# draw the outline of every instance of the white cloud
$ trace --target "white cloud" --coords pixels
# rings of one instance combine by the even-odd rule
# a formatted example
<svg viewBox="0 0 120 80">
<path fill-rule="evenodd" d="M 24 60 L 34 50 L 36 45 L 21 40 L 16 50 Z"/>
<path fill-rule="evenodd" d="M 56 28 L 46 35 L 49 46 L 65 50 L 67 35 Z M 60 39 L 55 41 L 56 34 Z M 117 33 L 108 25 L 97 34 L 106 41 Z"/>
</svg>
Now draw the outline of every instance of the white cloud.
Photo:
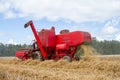
<svg viewBox="0 0 120 80">
<path fill-rule="evenodd" d="M 106 23 L 103 28 L 101 32 L 101 33 L 105 35 L 109 35 L 119 32 L 119 28 L 117 27 L 120 21 L 120 19 L 119 21 L 120 17 L 116 18 L 114 18 Z"/>
<path fill-rule="evenodd" d="M 116 37 L 116 39 L 114 39 L 120 41 L 120 33 L 115 35 Z"/>
<path fill-rule="evenodd" d="M 29 35 L 26 37 L 27 41 L 31 41 L 34 40 L 34 36 L 33 35 Z"/>
<path fill-rule="evenodd" d="M 4 35 L 2 34 L 4 33 L 0 32 L 0 36 Z"/>
<path fill-rule="evenodd" d="M 13 39 L 9 39 L 7 43 L 8 44 L 17 44 Z"/>
<path fill-rule="evenodd" d="M 16 14 L 10 11 L 9 11 L 3 15 L 5 15 L 5 18 L 12 18 L 16 17 Z"/>
<path fill-rule="evenodd" d="M 10 11 L 15 15 L 18 17 L 29 17 L 33 19 L 38 19 L 47 18 L 48 20 L 55 21 L 61 19 L 69 20 L 72 21 L 76 22 L 89 21 L 101 21 L 105 20 L 110 17 L 113 16 L 120 16 L 120 0 L 110 0 L 112 1 L 106 0 L 103 1 L 99 0 L 18 0 L 1 0 L 0 3 L 0 12 L 2 12 L 4 14 L 9 11 Z M 9 17 L 8 15 L 8 18 L 15 17 L 13 16 Z M 7 17 L 6 14 L 5 16 Z"/>
<path fill-rule="evenodd" d="M 102 31 L 102 34 L 108 35 L 113 34 L 116 32 L 120 31 L 119 30 L 118 28 L 111 26 L 105 26 Z"/>
<path fill-rule="evenodd" d="M 104 41 L 104 39 L 102 37 L 98 36 L 95 38 L 99 41 Z"/>
<path fill-rule="evenodd" d="M 105 24 L 100 32 L 97 32 L 100 34 L 96 36 L 100 37 L 98 39 L 100 38 L 100 41 L 102 39 L 107 40 L 111 40 L 116 39 L 114 40 L 119 40 L 120 36 L 119 34 L 120 28 L 119 30 L 120 24 L 119 26 L 120 22 L 120 17 L 115 17 L 113 18 L 108 20 Z"/>
<path fill-rule="evenodd" d="M 11 3 L 10 5 L 10 1 L 6 0 L 6 1 L 1 0 L 0 3 L 0 12 L 2 13 L 3 11 L 3 13 L 10 9 Z"/>
</svg>

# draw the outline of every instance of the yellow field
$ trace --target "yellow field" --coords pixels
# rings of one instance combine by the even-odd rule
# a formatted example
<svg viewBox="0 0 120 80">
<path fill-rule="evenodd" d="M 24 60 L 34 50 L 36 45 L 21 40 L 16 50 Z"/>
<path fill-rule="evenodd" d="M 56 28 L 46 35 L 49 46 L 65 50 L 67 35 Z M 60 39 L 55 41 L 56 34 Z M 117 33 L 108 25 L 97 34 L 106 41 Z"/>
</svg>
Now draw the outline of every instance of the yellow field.
<svg viewBox="0 0 120 80">
<path fill-rule="evenodd" d="M 104 57 L 106 56 L 97 58 L 99 57 L 84 58 L 79 61 L 74 61 L 70 63 L 66 61 L 62 60 L 57 61 L 49 60 L 48 60 L 41 62 L 38 60 L 31 60 L 31 59 L 26 61 L 22 61 L 15 58 L 0 58 L 0 80 L 120 80 L 120 56 L 118 57 Z"/>
</svg>

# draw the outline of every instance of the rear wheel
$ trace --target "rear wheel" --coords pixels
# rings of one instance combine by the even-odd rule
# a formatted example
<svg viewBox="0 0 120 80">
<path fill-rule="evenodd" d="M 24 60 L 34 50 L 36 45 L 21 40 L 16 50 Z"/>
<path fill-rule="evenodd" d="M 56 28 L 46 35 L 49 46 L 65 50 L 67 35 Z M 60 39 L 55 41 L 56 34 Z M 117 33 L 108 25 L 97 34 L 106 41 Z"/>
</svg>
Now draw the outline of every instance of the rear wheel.
<svg viewBox="0 0 120 80">
<path fill-rule="evenodd" d="M 69 61 L 67 62 L 71 62 L 71 58 L 68 56 L 64 56 L 63 59 Z"/>
</svg>

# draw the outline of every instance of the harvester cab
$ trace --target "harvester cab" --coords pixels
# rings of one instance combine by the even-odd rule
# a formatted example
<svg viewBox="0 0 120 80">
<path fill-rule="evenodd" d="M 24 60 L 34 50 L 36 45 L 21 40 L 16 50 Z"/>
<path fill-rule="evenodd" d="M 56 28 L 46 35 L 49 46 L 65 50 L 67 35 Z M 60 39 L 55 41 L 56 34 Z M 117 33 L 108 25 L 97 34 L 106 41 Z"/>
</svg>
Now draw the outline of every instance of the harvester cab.
<svg viewBox="0 0 120 80">
<path fill-rule="evenodd" d="M 21 58 L 23 60 L 25 60 L 31 58 L 36 59 L 34 58 L 39 58 L 41 60 L 50 59 L 57 60 L 61 59 L 61 58 L 69 60 L 67 61 L 71 61 L 76 58 L 74 57 L 76 52 L 78 53 L 79 49 L 78 51 L 79 46 L 86 42 L 89 43 L 92 41 L 91 36 L 88 32 L 80 31 L 69 32 L 69 30 L 62 30 L 61 29 L 60 34 L 56 35 L 55 33 L 55 29 L 53 26 L 50 30 L 46 29 L 43 29 L 37 33 L 34 25 L 32 21 L 32 20 L 28 22 L 23 26 L 26 28 L 29 26 L 30 26 L 35 38 L 35 40 L 33 44 L 31 49 L 27 49 L 21 50 L 16 52 L 16 57 Z"/>
</svg>

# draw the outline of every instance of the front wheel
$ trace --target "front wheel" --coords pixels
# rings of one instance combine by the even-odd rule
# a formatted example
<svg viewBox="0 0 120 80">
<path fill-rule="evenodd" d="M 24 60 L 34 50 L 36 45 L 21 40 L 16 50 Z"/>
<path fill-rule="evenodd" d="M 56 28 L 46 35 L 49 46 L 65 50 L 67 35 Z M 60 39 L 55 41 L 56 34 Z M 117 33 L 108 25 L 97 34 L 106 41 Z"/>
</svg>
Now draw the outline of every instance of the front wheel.
<svg viewBox="0 0 120 80">
<path fill-rule="evenodd" d="M 67 62 L 71 62 L 71 58 L 68 56 L 64 56 L 63 59 L 69 61 Z"/>
<path fill-rule="evenodd" d="M 32 55 L 32 59 L 38 59 L 42 61 L 44 60 L 40 52 L 38 51 L 34 52 Z"/>
</svg>

